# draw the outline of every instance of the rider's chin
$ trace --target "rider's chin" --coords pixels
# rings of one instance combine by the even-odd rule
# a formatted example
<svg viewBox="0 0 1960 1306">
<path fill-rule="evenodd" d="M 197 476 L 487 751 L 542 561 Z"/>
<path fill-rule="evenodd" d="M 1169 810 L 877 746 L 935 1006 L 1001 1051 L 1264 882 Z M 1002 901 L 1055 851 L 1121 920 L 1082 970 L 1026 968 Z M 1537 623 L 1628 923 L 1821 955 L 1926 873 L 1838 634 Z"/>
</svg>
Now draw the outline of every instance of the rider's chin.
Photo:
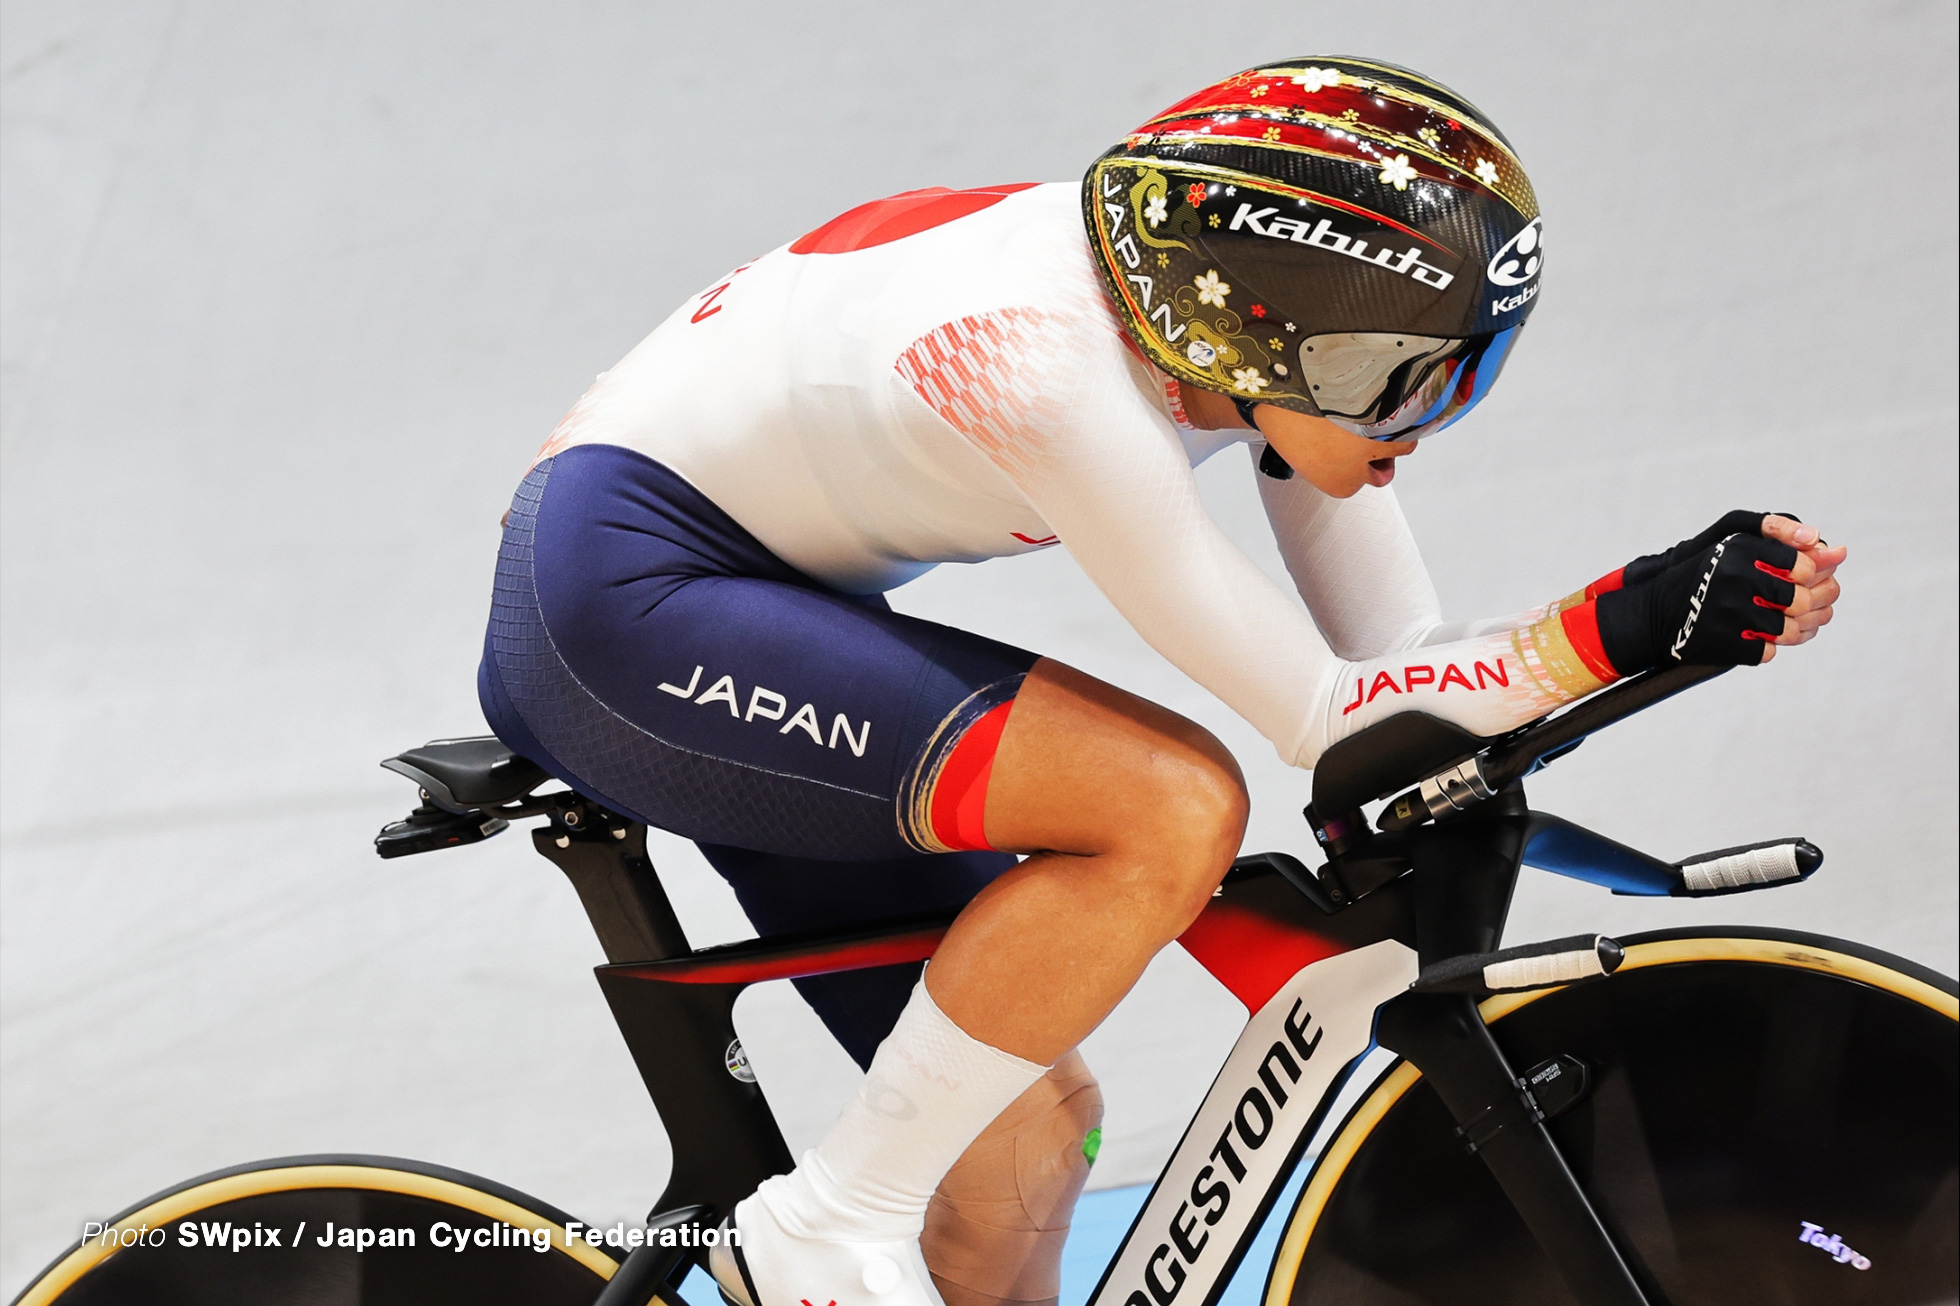
<svg viewBox="0 0 1960 1306">
<path fill-rule="evenodd" d="M 1392 456 L 1372 460 L 1368 463 L 1367 484 L 1377 487 L 1385 487 L 1395 478 L 1397 459 Z"/>
</svg>

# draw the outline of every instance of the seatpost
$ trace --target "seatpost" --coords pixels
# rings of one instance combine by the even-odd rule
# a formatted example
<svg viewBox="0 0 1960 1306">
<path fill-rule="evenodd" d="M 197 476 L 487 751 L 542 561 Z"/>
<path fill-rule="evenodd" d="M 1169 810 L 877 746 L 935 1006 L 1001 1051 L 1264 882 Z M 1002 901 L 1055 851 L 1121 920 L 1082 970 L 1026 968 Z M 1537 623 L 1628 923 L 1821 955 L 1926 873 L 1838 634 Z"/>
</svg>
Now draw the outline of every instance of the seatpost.
<svg viewBox="0 0 1960 1306">
<path fill-rule="evenodd" d="M 627 821 L 583 801 L 573 801 L 553 812 L 548 825 L 531 832 L 535 849 L 559 867 L 575 889 L 609 963 L 658 960 L 690 954 L 690 944 L 646 852 L 647 829 L 643 824 Z M 660 1294 L 686 1271 L 690 1254 L 685 1248 L 646 1245 L 634 1250 L 618 1268 L 594 1306 L 651 1306 L 662 1299 Z M 711 1218 L 706 1207 L 688 1207 L 670 1214 L 690 1224 Z M 633 1033 L 623 1024 L 630 1048 Z"/>
<path fill-rule="evenodd" d="M 727 1059 L 739 1046 L 731 1013 L 745 983 L 660 984 L 620 974 L 613 966 L 686 957 L 693 951 L 646 852 L 647 828 L 579 799 L 554 810 L 550 824 L 532 833 L 535 847 L 562 870 L 579 896 L 610 964 L 598 970 L 599 984 L 670 1138 L 674 1160 L 668 1183 L 648 1221 L 651 1228 L 711 1227 L 766 1177 L 788 1171 L 793 1161 L 753 1073 L 739 1077 Z M 630 1252 L 593 1306 L 650 1306 L 703 1254 L 698 1241 L 676 1246 L 645 1245 Z"/>
<path fill-rule="evenodd" d="M 661 960 L 692 952 L 688 940 L 646 852 L 647 829 L 642 823 L 630 822 L 582 801 L 553 812 L 550 823 L 532 833 L 535 848 L 560 868 L 577 892 L 609 963 Z"/>
</svg>

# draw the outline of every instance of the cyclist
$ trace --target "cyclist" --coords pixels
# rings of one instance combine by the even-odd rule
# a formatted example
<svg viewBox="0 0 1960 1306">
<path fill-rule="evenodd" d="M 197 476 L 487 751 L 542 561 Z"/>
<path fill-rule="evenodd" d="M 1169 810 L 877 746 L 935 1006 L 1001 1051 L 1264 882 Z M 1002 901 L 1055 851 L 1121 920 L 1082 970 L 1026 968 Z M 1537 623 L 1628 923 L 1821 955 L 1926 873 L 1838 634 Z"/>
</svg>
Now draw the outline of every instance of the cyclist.
<svg viewBox="0 0 1960 1306">
<path fill-rule="evenodd" d="M 820 1145 L 734 1210 L 740 1252 L 717 1252 L 713 1268 L 730 1299 L 755 1306 L 1053 1300 L 1059 1254 L 1100 1100 L 1074 1048 L 1203 906 L 1239 848 L 1248 798 L 1234 759 L 1197 724 L 1038 654 L 892 612 L 880 595 L 934 566 L 1062 545 L 1148 642 L 1259 728 L 1289 763 L 1308 768 L 1330 743 L 1395 711 L 1424 710 L 1489 736 L 1664 661 L 1757 664 L 1830 620 L 1843 553 L 1791 517 L 1742 512 L 1540 610 L 1448 626 L 1389 485 L 1400 460 L 1482 401 L 1535 305 L 1544 259 L 1537 199 L 1508 142 L 1479 110 L 1439 83 L 1385 63 L 1326 56 L 1261 66 L 1208 87 L 1154 118 L 1094 163 L 1083 183 L 914 192 L 863 206 L 738 269 L 683 306 L 584 395 L 546 441 L 508 515 L 479 690 L 491 725 L 508 744 L 608 807 L 695 839 L 765 934 L 965 904 L 931 965 L 804 983 L 804 994 L 868 1074 Z M 1191 469 L 1231 445 L 1244 445 L 1304 612 L 1228 541 L 1202 508 Z M 768 203 L 760 184 L 727 202 Z"/>
</svg>

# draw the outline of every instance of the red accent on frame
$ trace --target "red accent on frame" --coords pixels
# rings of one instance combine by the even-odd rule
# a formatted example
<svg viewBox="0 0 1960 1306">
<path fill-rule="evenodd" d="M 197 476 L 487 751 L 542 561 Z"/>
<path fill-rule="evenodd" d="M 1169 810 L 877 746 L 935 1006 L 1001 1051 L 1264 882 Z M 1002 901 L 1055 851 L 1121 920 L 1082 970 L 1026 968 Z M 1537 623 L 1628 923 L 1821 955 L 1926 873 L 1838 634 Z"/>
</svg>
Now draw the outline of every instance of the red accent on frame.
<svg viewBox="0 0 1960 1306">
<path fill-rule="evenodd" d="M 1612 664 L 1605 652 L 1599 632 L 1596 601 L 1589 600 L 1584 603 L 1564 610 L 1559 615 L 1565 635 L 1582 662 L 1595 677 L 1609 683 L 1620 678 L 1620 673 Z"/>
<path fill-rule="evenodd" d="M 1177 941 L 1251 1012 L 1257 1013 L 1303 967 L 1350 949 L 1349 945 L 1273 919 L 1254 911 L 1215 900 Z"/>
<path fill-rule="evenodd" d="M 984 831 L 985 802 L 996 752 L 1013 703 L 1011 699 L 985 712 L 960 736 L 938 771 L 929 803 L 929 818 L 934 838 L 953 850 L 990 850 Z"/>
<path fill-rule="evenodd" d="M 1031 537 L 1019 532 L 1009 532 L 1012 537 L 1026 544 L 1043 547 L 1058 543 L 1059 536 L 1053 534 L 1039 538 Z"/>
<path fill-rule="evenodd" d="M 1019 183 L 957 191 L 938 187 L 909 192 L 859 205 L 794 241 L 788 251 L 797 254 L 835 254 L 855 251 L 895 241 L 988 208 L 1013 193 L 1030 188 L 1038 183 Z"/>
<path fill-rule="evenodd" d="M 609 968 L 636 978 L 678 983 L 699 984 L 755 983 L 770 980 L 796 978 L 929 959 L 947 930 L 942 926 L 856 943 L 841 945 L 819 945 L 780 952 L 764 958 L 718 957 L 712 952 L 699 956 Z"/>
</svg>

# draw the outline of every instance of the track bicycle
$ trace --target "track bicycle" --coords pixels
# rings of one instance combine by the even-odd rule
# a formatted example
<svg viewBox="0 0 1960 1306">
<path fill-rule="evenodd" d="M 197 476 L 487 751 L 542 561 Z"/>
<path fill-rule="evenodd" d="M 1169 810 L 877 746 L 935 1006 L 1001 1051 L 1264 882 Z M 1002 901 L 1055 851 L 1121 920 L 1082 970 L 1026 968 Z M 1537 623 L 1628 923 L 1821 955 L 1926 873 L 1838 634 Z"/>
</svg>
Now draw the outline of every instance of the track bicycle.
<svg viewBox="0 0 1960 1306">
<path fill-rule="evenodd" d="M 1605 727 L 1721 672 L 1682 667 L 1634 679 L 1501 738 L 1479 738 L 1422 713 L 1397 715 L 1332 747 L 1319 763 L 1306 815 L 1326 860 L 1316 870 L 1284 852 L 1241 857 L 1180 943 L 1246 1007 L 1250 1018 L 1092 1295 L 1090 1306 L 1213 1306 L 1299 1166 L 1309 1166 L 1265 1281 L 1265 1306 L 1510 1303 L 1600 1306 L 1936 1302 L 1958 1297 L 1960 992 L 1952 979 L 1852 942 L 1787 931 L 1734 926 L 1500 946 L 1520 865 L 1554 871 L 1624 894 L 1695 897 L 1796 884 L 1821 865 L 1820 850 L 1793 837 L 1666 862 L 1526 805 L 1522 781 Z M 548 777 L 495 738 L 437 741 L 382 763 L 418 783 L 422 805 L 375 840 L 390 858 L 477 842 L 524 818 L 545 817 L 532 840 L 571 880 L 606 953 L 596 977 L 672 1141 L 672 1176 L 643 1226 L 602 1236 L 552 1207 L 486 1180 L 420 1163 L 355 1155 L 288 1158 L 217 1171 L 145 1200 L 61 1257 L 16 1300 L 25 1305 L 519 1302 L 531 1306 L 679 1306 L 677 1287 L 735 1202 L 793 1162 L 732 1024 L 734 1001 L 749 984 L 929 958 L 951 917 L 892 920 L 849 931 L 692 949 L 646 855 L 646 828 L 572 791 L 537 792 Z"/>
</svg>

